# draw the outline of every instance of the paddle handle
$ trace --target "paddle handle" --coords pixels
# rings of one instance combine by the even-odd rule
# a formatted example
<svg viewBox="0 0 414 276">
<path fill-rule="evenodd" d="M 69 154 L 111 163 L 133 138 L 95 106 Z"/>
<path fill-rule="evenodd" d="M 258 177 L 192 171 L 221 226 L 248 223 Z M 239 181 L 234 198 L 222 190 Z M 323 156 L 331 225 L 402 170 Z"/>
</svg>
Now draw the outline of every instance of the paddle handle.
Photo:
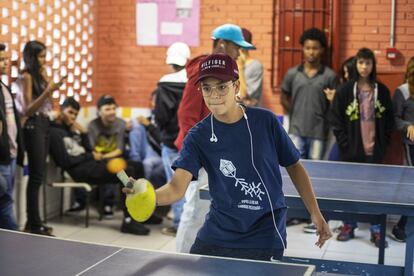
<svg viewBox="0 0 414 276">
<path fill-rule="evenodd" d="M 133 182 L 132 184 L 128 176 L 125 171 L 126 170 L 122 170 L 116 174 L 118 178 L 122 183 L 125 187 L 132 189 L 133 187 Z"/>
</svg>

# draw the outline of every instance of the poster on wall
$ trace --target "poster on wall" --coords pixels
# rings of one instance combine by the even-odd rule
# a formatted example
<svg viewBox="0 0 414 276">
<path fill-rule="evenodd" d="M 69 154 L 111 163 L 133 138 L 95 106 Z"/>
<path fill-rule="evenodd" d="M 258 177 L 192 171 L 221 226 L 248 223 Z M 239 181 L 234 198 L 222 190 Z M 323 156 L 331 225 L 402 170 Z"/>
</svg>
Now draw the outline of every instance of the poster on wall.
<svg viewBox="0 0 414 276">
<path fill-rule="evenodd" d="M 199 36 L 200 0 L 136 0 L 136 22 L 137 44 L 144 46 L 168 46 L 177 41 L 186 43 L 190 46 L 199 46 Z"/>
</svg>

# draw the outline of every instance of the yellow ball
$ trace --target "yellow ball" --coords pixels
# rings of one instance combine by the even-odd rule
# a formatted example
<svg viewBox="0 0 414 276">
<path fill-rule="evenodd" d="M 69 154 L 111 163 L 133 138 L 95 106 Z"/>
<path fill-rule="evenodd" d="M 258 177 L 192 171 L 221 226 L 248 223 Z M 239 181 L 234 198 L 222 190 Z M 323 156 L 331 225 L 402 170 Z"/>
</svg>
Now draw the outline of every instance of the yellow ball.
<svg viewBox="0 0 414 276">
<path fill-rule="evenodd" d="M 115 174 L 125 169 L 127 165 L 125 160 L 122 158 L 113 158 L 115 159 L 111 159 L 107 164 L 107 168 L 109 172 Z"/>
</svg>

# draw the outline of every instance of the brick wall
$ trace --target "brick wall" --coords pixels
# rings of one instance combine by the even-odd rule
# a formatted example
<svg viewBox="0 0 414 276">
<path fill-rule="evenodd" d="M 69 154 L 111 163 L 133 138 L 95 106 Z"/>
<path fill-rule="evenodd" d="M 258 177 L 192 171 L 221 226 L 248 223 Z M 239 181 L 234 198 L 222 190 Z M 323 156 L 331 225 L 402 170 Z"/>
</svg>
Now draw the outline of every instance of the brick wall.
<svg viewBox="0 0 414 276">
<path fill-rule="evenodd" d="M 99 96 L 105 93 L 113 93 L 121 106 L 149 107 L 149 97 L 161 75 L 170 71 L 164 63 L 166 47 L 141 47 L 136 45 L 135 14 L 135 0 L 100 0 L 94 2 L 89 13 L 94 15 L 91 21 L 95 33 L 88 38 L 96 43 L 89 50 L 95 54 L 92 62 L 88 59 L 88 66 L 93 68 L 93 105 Z M 398 0 L 396 11 L 395 45 L 401 54 L 399 59 L 390 63 L 385 57 L 385 50 L 389 45 L 391 6 L 391 0 L 343 0 L 341 8 L 341 48 L 340 54 L 342 60 L 356 53 L 359 48 L 365 46 L 372 48 L 378 56 L 378 72 L 385 76 L 384 81 L 396 80 L 394 85 L 398 83 L 402 77 L 408 58 L 414 55 L 414 30 L 411 26 L 414 18 L 414 0 Z M 200 47 L 192 47 L 192 56 L 211 52 L 212 43 L 210 37 L 211 32 L 216 26 L 226 23 L 234 23 L 249 29 L 253 32 L 253 41 L 259 50 L 253 52 L 253 56 L 261 60 L 265 66 L 264 89 L 264 105 L 278 113 L 283 113 L 279 103 L 279 95 L 272 92 L 270 88 L 273 4 L 275 0 L 227 0 L 219 2 L 212 0 L 201 0 L 200 23 Z M 44 7 L 37 7 L 38 0 L 24 2 L 6 0 L 2 6 L 8 8 L 9 18 L 1 18 L 1 24 L 11 25 L 11 17 L 15 14 L 21 24 L 29 24 L 31 17 L 37 18 L 37 13 Z M 93 2 L 86 0 L 57 1 L 62 5 L 56 6 L 53 0 L 46 0 L 44 4 L 53 6 L 53 15 L 72 2 L 81 9 L 82 5 Z M 3 41 L 18 47 L 26 38 L 20 36 L 18 44 L 12 44 L 10 35 L 14 28 L 9 28 L 9 33 L 1 36 Z M 36 9 L 28 14 L 28 19 L 21 20 L 21 9 L 29 11 L 32 3 L 36 3 Z M 31 33 L 38 34 L 37 29 L 28 28 L 28 38 Z M 18 10 L 13 9 L 13 2 L 18 2 Z M 55 24 L 53 28 L 61 28 L 60 24 Z M 92 74 L 88 74 L 88 81 L 92 79 Z M 68 9 L 70 14 L 76 11 Z M 46 35 L 50 35 L 50 31 L 46 30 Z M 92 85 L 87 86 L 89 92 Z M 81 87 L 87 83 L 81 82 Z M 62 36 L 67 34 L 62 31 Z M 74 91 L 80 93 L 79 89 Z"/>
<path fill-rule="evenodd" d="M 119 0 L 115 1 L 101 0 L 97 4 L 97 45 L 95 95 L 95 99 L 104 93 L 114 93 L 121 105 L 134 106 L 149 106 L 149 94 L 154 90 L 157 82 L 162 75 L 169 72 L 169 68 L 164 62 L 167 47 L 141 47 L 136 45 L 135 24 L 135 0 Z M 265 84 L 266 98 L 273 97 L 270 93 L 270 77 L 269 73 L 271 61 L 272 0 L 230 0 L 218 2 L 211 0 L 201 0 L 200 37 L 200 47 L 191 47 L 192 56 L 211 52 L 212 42 L 210 38 L 211 32 L 216 26 L 226 23 L 234 23 L 249 28 L 254 34 L 253 39 L 258 48 L 253 55 L 262 61 L 266 69 Z"/>
<path fill-rule="evenodd" d="M 341 56 L 343 60 L 356 53 L 359 48 L 364 47 L 368 47 L 374 50 L 377 57 L 378 67 L 378 72 L 404 72 L 406 63 L 409 58 L 414 55 L 414 30 L 413 26 L 414 18 L 414 0 L 402 0 L 396 1 L 395 30 L 395 46 L 401 53 L 400 57 L 395 61 L 390 61 L 385 58 L 385 50 L 390 44 L 391 8 L 391 0 L 366 0 L 362 1 L 352 0 L 343 1 L 342 7 L 341 38 L 342 43 Z"/>
<path fill-rule="evenodd" d="M 140 47 L 136 45 L 135 26 L 135 0 L 100 0 L 97 4 L 97 33 L 96 86 L 95 99 L 104 93 L 114 93 L 122 106 L 149 106 L 149 96 L 161 75 L 167 73 L 169 69 L 164 63 L 166 47 Z M 414 0 L 399 0 L 397 6 L 395 37 L 396 46 L 401 52 L 401 57 L 395 62 L 391 62 L 385 59 L 385 50 L 389 44 L 391 5 L 391 0 L 344 0 L 341 6 L 341 56 L 342 60 L 356 53 L 359 48 L 364 46 L 372 48 L 378 56 L 378 72 L 383 73 L 393 72 L 398 74 L 404 72 L 407 59 L 414 54 L 414 28 L 410 26 L 414 17 Z M 265 67 L 264 88 L 264 104 L 277 113 L 282 112 L 279 102 L 279 95 L 271 92 L 270 85 L 272 15 L 273 0 L 228 0 L 219 2 L 211 0 L 201 0 L 200 37 L 200 47 L 191 49 L 194 56 L 211 51 L 211 44 L 210 33 L 216 26 L 226 23 L 234 23 L 252 30 L 254 42 L 258 49 L 252 54 L 262 61 Z"/>
</svg>

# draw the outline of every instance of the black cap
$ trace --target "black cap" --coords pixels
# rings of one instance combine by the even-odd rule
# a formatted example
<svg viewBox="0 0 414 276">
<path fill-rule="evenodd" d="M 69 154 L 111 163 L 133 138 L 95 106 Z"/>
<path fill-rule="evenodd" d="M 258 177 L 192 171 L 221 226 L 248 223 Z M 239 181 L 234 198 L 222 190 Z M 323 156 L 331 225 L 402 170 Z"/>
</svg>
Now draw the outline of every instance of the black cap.
<svg viewBox="0 0 414 276">
<path fill-rule="evenodd" d="M 103 105 L 107 105 L 112 104 L 117 105 L 115 99 L 110 95 L 104 95 L 102 96 L 101 96 L 97 102 L 97 108 L 100 109 Z"/>
</svg>

